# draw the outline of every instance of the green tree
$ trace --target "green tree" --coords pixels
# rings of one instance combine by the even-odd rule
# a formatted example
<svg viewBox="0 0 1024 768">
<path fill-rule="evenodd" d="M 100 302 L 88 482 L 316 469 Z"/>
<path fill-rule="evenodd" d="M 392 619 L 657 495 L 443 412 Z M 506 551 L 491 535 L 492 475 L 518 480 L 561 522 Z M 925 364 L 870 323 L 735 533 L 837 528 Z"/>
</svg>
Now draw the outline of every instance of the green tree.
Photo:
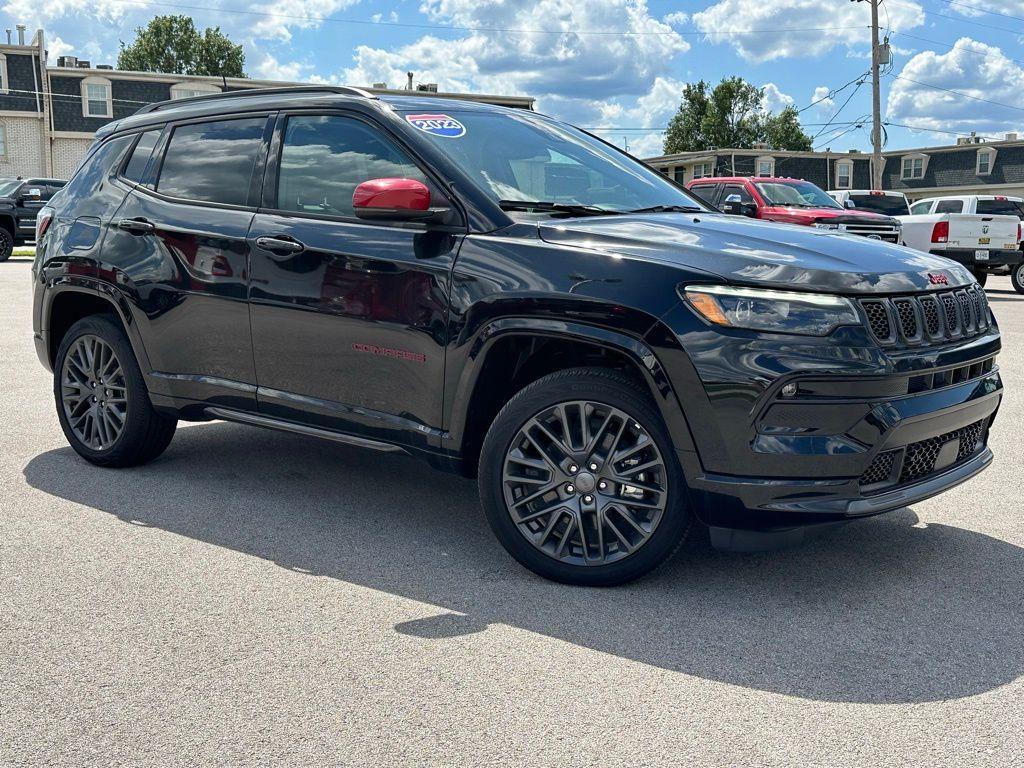
<svg viewBox="0 0 1024 768">
<path fill-rule="evenodd" d="M 122 42 L 117 64 L 119 69 L 193 75 L 244 77 L 244 54 L 241 45 L 236 45 L 220 31 L 219 27 L 207 28 L 200 34 L 191 18 L 183 15 L 155 16 L 145 28 L 136 28 L 136 40 L 130 44 Z"/>
<path fill-rule="evenodd" d="M 666 154 L 728 147 L 737 148 L 751 148 L 756 142 L 766 142 L 775 149 L 811 150 L 811 139 L 803 132 L 795 109 L 787 107 L 775 116 L 764 109 L 764 91 L 738 77 L 725 78 L 713 88 L 702 80 L 684 87 L 682 101 L 679 109 L 669 122 L 663 148 Z"/>
</svg>

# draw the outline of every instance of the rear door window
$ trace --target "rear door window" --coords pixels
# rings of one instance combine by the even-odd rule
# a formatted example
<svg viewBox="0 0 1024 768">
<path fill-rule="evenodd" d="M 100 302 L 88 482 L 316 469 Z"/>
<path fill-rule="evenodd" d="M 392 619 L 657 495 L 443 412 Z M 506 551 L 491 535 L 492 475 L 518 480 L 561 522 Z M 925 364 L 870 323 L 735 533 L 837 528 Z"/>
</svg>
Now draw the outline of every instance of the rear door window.
<svg viewBox="0 0 1024 768">
<path fill-rule="evenodd" d="M 411 159 L 377 129 L 353 118 L 338 115 L 316 116 L 291 116 L 287 123 L 281 154 L 276 208 L 282 210 L 321 215 L 350 217 L 355 215 L 352 201 L 354 189 L 364 181 L 381 178 L 407 178 L 427 183 L 426 177 Z"/>
<path fill-rule="evenodd" d="M 696 185 L 690 188 L 689 191 L 705 203 L 713 205 L 713 202 L 717 185 L 711 184 L 707 184 L 705 185 Z"/>
<path fill-rule="evenodd" d="M 243 118 L 183 125 L 175 127 L 164 156 L 156 188 L 159 193 L 173 197 L 189 200 L 243 206 L 247 204 L 251 179 L 261 148 L 267 117 Z"/>
<path fill-rule="evenodd" d="M 932 204 L 929 200 L 912 205 L 910 210 L 913 215 L 921 215 L 930 213 L 930 208 Z"/>
<path fill-rule="evenodd" d="M 955 214 L 963 212 L 963 200 L 943 200 L 938 202 L 935 209 L 935 213 L 951 213 Z"/>
</svg>

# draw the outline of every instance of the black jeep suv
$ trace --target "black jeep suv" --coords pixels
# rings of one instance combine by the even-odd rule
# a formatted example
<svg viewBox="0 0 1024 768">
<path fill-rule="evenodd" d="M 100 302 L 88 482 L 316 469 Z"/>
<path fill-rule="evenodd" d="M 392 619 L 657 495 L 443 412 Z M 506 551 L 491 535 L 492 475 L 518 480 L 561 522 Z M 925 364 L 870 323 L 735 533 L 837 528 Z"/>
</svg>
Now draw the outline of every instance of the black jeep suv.
<svg viewBox="0 0 1024 768">
<path fill-rule="evenodd" d="M 18 178 L 0 178 L 0 262 L 8 260 L 14 248 L 35 239 L 38 212 L 67 182 L 59 179 L 37 178 L 28 179 Z"/>
<path fill-rule="evenodd" d="M 375 97 L 351 88 L 310 87 L 233 93 L 158 104 L 103 128 L 84 164 L 61 195 L 40 213 L 33 324 L 39 357 L 52 371 L 59 422 L 74 449 L 94 464 L 117 467 L 148 462 L 167 448 L 178 420 L 224 419 L 422 457 L 438 467 L 478 476 L 483 509 L 500 542 L 524 565 L 549 578 L 592 585 L 624 582 L 650 570 L 677 549 L 695 516 L 710 526 L 713 544 L 733 549 L 797 541 L 806 529 L 891 510 L 930 496 L 974 476 L 993 460 L 986 439 L 1003 391 L 995 361 L 1001 338 L 984 296 L 967 270 L 949 260 L 862 238 L 723 215 L 613 146 L 570 126 L 530 112 L 437 98 Z"/>
</svg>

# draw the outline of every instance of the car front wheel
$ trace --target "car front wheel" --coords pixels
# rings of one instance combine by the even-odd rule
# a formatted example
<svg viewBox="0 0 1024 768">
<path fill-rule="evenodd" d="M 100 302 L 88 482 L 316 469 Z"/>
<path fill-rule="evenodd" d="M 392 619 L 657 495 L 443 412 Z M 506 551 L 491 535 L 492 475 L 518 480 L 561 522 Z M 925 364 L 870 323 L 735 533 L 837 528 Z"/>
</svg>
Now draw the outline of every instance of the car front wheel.
<svg viewBox="0 0 1024 768">
<path fill-rule="evenodd" d="M 14 245 L 14 238 L 6 229 L 0 228 L 0 262 L 7 261 L 13 253 Z"/>
<path fill-rule="evenodd" d="M 670 436 L 658 411 L 641 385 L 613 370 L 586 368 L 557 372 L 532 383 L 513 397 L 497 416 L 485 439 L 480 464 L 480 495 L 487 519 L 501 543 L 522 565 L 547 578 L 577 585 L 606 586 L 627 582 L 646 574 L 671 556 L 683 541 L 692 520 L 681 472 Z"/>
<path fill-rule="evenodd" d="M 110 317 L 98 315 L 85 318 L 75 323 L 62 340 L 54 363 L 54 394 L 61 427 L 72 448 L 90 462 L 101 466 L 124 467 L 146 463 L 160 455 L 168 446 L 176 428 L 176 420 L 156 412 L 152 407 L 144 381 L 129 341 L 119 324 Z"/>
</svg>

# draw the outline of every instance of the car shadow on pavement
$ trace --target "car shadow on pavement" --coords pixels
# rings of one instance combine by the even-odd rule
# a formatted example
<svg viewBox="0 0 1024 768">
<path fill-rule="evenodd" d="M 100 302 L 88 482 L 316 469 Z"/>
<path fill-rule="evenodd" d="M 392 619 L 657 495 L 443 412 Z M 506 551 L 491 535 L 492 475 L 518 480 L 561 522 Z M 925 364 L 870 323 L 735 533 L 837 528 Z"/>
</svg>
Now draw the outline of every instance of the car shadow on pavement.
<svg viewBox="0 0 1024 768">
<path fill-rule="evenodd" d="M 668 565 L 646 580 L 615 589 L 581 589 L 547 582 L 521 568 L 494 541 L 478 505 L 475 484 L 400 455 L 381 454 L 223 423 L 183 425 L 165 456 L 149 466 L 127 470 L 104 470 L 90 466 L 65 447 L 36 456 L 23 470 L 29 485 L 43 492 L 109 513 L 128 523 L 154 527 L 272 561 L 285 568 L 334 578 L 439 606 L 438 616 L 398 624 L 393 631 L 441 642 L 502 623 L 661 668 L 731 684 L 817 700 L 874 703 L 923 702 L 970 696 L 1004 685 L 1024 673 L 1024 549 L 977 532 L 944 525 L 921 525 L 910 509 L 854 523 L 796 549 L 764 554 L 727 554 L 714 551 L 699 536 Z"/>
</svg>

